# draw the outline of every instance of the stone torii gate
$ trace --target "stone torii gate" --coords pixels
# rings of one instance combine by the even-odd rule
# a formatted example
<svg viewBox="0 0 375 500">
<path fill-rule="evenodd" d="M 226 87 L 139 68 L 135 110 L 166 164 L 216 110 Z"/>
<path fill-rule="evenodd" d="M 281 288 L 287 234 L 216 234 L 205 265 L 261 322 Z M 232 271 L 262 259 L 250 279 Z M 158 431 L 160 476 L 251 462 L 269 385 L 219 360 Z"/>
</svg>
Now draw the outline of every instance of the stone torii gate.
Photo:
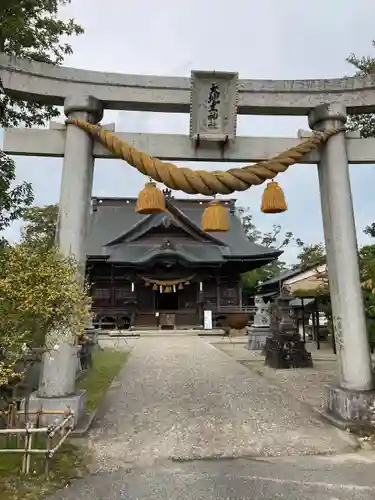
<svg viewBox="0 0 375 500">
<path fill-rule="evenodd" d="M 119 133 L 115 134 L 136 148 L 162 160 L 234 162 L 255 162 L 268 159 L 300 143 L 300 139 L 309 136 L 313 132 L 299 132 L 299 138 L 276 138 L 236 137 L 236 115 L 308 115 L 310 129 L 323 131 L 344 126 L 348 113 L 375 112 L 375 79 L 369 77 L 326 80 L 263 81 L 257 80 L 239 80 L 237 73 L 193 72 L 190 78 L 114 74 L 60 67 L 17 59 L 0 54 L 0 76 L 5 92 L 23 100 L 63 106 L 66 117 L 97 124 L 102 118 L 104 109 L 148 111 L 176 113 L 190 113 L 190 135 Z M 320 191 L 339 370 L 339 386 L 327 388 L 327 411 L 334 418 L 348 422 L 367 418 L 367 408 L 374 398 L 374 388 L 358 267 L 357 244 L 348 164 L 375 163 L 375 139 L 361 139 L 357 133 L 340 132 L 329 139 L 323 148 L 306 156 L 302 163 L 318 164 Z M 111 154 L 84 131 L 72 124 L 64 125 L 51 124 L 50 129 L 9 129 L 5 130 L 3 150 L 11 155 L 63 157 L 63 169 L 61 185 L 58 241 L 63 254 L 73 253 L 81 263 L 85 262 L 84 243 L 89 216 L 95 158 L 110 158 Z M 45 359 L 40 387 L 35 400 L 47 407 L 69 403 L 79 414 L 83 398 L 76 394 L 72 370 L 73 356 L 67 347 L 56 354 L 53 365 Z M 207 119 L 207 96 L 214 85 L 221 90 L 214 127 Z"/>
</svg>

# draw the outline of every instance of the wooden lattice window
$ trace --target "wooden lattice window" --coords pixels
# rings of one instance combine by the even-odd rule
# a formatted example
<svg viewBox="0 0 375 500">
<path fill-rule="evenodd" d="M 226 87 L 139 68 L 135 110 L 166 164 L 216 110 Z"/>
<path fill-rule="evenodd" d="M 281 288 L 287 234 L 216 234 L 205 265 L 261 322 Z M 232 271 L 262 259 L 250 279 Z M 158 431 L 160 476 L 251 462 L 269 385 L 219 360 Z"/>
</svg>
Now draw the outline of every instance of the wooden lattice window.
<svg viewBox="0 0 375 500">
<path fill-rule="evenodd" d="M 129 297 L 130 293 L 130 287 L 117 287 L 119 288 L 115 288 L 115 297 L 117 300 L 122 299 Z"/>
<path fill-rule="evenodd" d="M 110 289 L 108 288 L 96 288 L 96 286 L 93 290 L 92 294 L 92 298 L 95 299 L 99 300 L 108 299 L 110 298 Z"/>
</svg>

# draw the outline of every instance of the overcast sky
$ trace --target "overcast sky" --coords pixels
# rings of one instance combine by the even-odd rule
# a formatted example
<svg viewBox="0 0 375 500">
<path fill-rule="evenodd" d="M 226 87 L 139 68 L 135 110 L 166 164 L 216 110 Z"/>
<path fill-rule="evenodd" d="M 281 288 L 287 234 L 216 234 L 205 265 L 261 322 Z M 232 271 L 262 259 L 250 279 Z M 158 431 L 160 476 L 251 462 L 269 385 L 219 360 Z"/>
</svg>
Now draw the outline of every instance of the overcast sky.
<svg viewBox="0 0 375 500">
<path fill-rule="evenodd" d="M 86 69 L 137 74 L 189 76 L 192 69 L 239 71 L 240 78 L 271 79 L 331 78 L 353 74 L 353 69 L 344 60 L 352 52 L 361 55 L 375 54 L 370 43 L 375 37 L 375 3 L 371 0 L 336 0 L 309 2 L 293 0 L 191 0 L 187 2 L 167 0 L 141 0 L 133 1 L 113 0 L 72 0 L 71 5 L 64 10 L 64 17 L 73 17 L 85 28 L 85 34 L 70 41 L 75 53 L 66 60 L 66 65 Z M 251 208 L 256 223 L 262 231 L 271 228 L 273 224 L 280 224 L 308 243 L 323 242 L 323 236 L 316 167 L 312 165 L 297 165 L 278 179 L 286 193 L 289 211 L 279 216 L 262 215 L 259 209 L 262 188 L 254 188 L 237 196 L 238 203 Z M 17 179 L 31 181 L 35 191 L 35 204 L 42 205 L 58 202 L 62 159 L 17 158 Z M 144 177 L 119 160 L 101 160 L 96 163 L 93 195 L 98 196 L 136 196 L 144 183 Z M 105 121 L 115 121 L 117 131 L 179 133 L 188 134 L 188 115 L 174 115 L 131 112 L 106 112 Z M 369 242 L 362 232 L 365 225 L 375 220 L 375 170 L 372 165 L 362 166 L 350 166 L 359 244 Z M 308 129 L 307 118 L 240 116 L 238 123 L 238 135 L 295 137 L 299 128 Z M 18 238 L 19 228 L 15 225 L 6 235 L 12 239 Z M 295 248 L 285 253 L 288 260 L 293 260 Z M 216 165 L 204 164 L 211 169 Z M 220 164 L 219 168 L 232 166 Z"/>
</svg>

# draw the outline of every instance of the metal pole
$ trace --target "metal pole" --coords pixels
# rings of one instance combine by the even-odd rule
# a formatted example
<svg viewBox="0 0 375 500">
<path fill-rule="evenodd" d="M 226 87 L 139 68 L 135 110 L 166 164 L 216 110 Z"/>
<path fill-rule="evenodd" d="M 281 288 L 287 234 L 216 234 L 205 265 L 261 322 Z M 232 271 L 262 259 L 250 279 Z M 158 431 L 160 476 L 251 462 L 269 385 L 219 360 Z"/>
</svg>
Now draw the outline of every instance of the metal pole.
<svg viewBox="0 0 375 500">
<path fill-rule="evenodd" d="M 317 350 L 320 350 L 320 322 L 319 311 L 314 311 L 313 314 L 315 315 L 316 321 L 316 334 Z"/>
<path fill-rule="evenodd" d="M 334 329 L 332 325 L 332 344 L 333 352 L 336 356 L 337 353 L 335 337 Z"/>
<path fill-rule="evenodd" d="M 302 324 L 303 338 L 303 342 L 306 343 L 306 338 L 305 321 L 305 313 L 304 302 L 304 298 L 301 298 L 301 306 Z"/>
</svg>

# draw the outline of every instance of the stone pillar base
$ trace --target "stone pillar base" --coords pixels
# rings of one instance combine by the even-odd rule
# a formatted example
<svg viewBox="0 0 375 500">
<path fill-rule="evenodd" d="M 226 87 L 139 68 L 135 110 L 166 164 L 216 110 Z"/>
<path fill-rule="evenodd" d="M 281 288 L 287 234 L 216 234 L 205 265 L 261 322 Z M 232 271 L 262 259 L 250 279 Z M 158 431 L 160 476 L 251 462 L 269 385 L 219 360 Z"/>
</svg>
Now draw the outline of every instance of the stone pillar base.
<svg viewBox="0 0 375 500">
<path fill-rule="evenodd" d="M 305 345 L 301 340 L 299 334 L 288 335 L 276 334 L 267 338 L 267 339 L 264 351 L 265 353 L 265 365 L 275 369 L 306 368 L 313 368 L 313 363 L 311 355 L 306 349 Z"/>
<path fill-rule="evenodd" d="M 263 350 L 265 346 L 267 337 L 270 333 L 269 327 L 255 327 L 250 328 L 248 339 L 248 350 Z"/>
<path fill-rule="evenodd" d="M 85 403 L 86 401 L 85 392 L 84 390 L 71 395 L 60 397 L 41 397 L 35 392 L 31 394 L 29 401 L 29 406 L 28 408 L 30 412 L 35 412 L 41 409 L 50 411 L 55 410 L 59 411 L 64 410 L 72 410 L 75 416 L 74 421 L 74 428 L 81 420 L 85 414 Z M 60 419 L 62 415 L 43 415 L 40 420 L 40 426 L 47 426 L 53 423 L 57 418 Z M 36 415 L 30 415 L 29 420 L 33 423 L 36 419 Z M 21 410 L 24 410 L 25 406 L 25 400 L 22 401 Z"/>
<path fill-rule="evenodd" d="M 345 389 L 337 386 L 326 385 L 325 390 L 325 398 L 324 415 L 339 427 L 343 427 L 357 429 L 373 427 L 373 421 L 375 417 L 369 408 L 374 405 L 375 399 L 375 391 L 357 391 Z"/>
</svg>

